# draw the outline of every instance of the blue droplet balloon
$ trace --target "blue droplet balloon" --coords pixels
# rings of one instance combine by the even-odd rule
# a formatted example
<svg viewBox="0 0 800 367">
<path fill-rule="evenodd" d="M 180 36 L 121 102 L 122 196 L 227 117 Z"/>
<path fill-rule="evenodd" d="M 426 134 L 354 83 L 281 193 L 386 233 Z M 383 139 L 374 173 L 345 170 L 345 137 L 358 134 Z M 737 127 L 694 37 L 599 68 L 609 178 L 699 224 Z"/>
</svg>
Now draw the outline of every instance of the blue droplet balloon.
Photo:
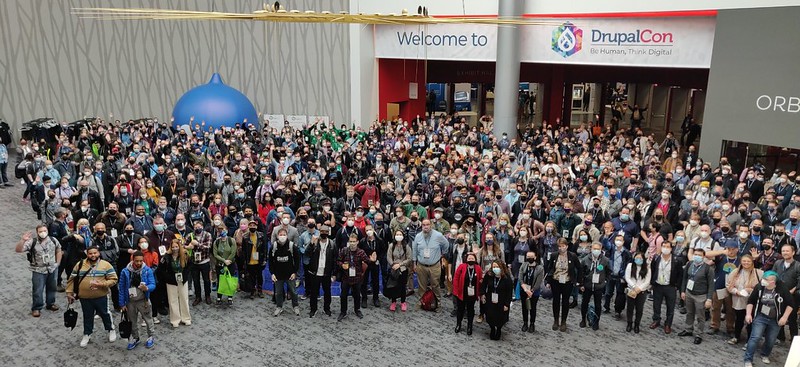
<svg viewBox="0 0 800 367">
<path fill-rule="evenodd" d="M 233 127 L 238 123 L 243 123 L 246 118 L 247 123 L 258 127 L 259 122 L 255 107 L 245 95 L 236 89 L 224 84 L 221 77 L 218 73 L 214 73 L 209 83 L 195 87 L 184 94 L 175 105 L 172 116 L 174 117 L 173 128 L 189 124 L 193 116 L 192 128 L 195 124 L 206 123 L 200 127 L 205 131 L 210 127 L 216 128 L 225 127 Z"/>
</svg>

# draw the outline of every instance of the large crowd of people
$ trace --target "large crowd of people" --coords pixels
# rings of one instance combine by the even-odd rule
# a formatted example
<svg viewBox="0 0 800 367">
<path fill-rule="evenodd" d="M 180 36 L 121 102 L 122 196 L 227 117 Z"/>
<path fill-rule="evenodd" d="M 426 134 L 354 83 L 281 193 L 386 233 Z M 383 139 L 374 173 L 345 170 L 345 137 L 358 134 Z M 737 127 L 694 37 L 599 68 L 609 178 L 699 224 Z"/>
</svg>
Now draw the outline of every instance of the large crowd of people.
<svg viewBox="0 0 800 367">
<path fill-rule="evenodd" d="M 84 322 L 83 347 L 91 340 L 94 314 L 102 318 L 110 340 L 117 339 L 106 298 L 110 296 L 114 310 L 125 310 L 135 329 L 141 320 L 147 329 L 146 347 L 154 346 L 154 327 L 165 314 L 173 327 L 192 324 L 192 308 L 231 305 L 237 293 L 250 298 L 264 297 L 266 285 L 274 287 L 275 317 L 291 302 L 291 312 L 300 316 L 300 302 L 308 299 L 308 317 L 317 317 L 320 297 L 324 314 L 332 316 L 332 283 L 340 286 L 339 322 L 351 312 L 360 319 L 369 304 L 393 312 L 440 308 L 446 297 L 453 303 L 454 331 L 472 334 L 473 321 L 490 325 L 492 339 L 500 339 L 513 301 L 521 305 L 524 332 L 534 332 L 540 297 L 552 301 L 553 331 L 565 332 L 572 307 L 580 309 L 580 328 L 618 327 L 601 323 L 607 316 L 626 321 L 626 330 L 637 334 L 642 326 L 673 333 L 675 310 L 687 316 L 678 333 L 699 344 L 707 333 L 725 332 L 730 344 L 745 346 L 744 362 L 751 363 L 762 337 L 761 358 L 767 363 L 774 341 L 797 335 L 797 293 L 800 265 L 795 258 L 800 232 L 800 179 L 795 172 L 768 171 L 760 163 L 735 171 L 725 156 L 718 162 L 702 162 L 694 145 L 685 146 L 669 132 L 663 140 L 636 128 L 541 125 L 521 128 L 518 136 L 494 135 L 491 117 L 472 126 L 457 116 L 443 116 L 428 120 L 375 122 L 365 129 L 315 122 L 303 127 L 260 128 L 249 123 L 218 129 L 197 125 L 178 130 L 155 120 L 94 122 L 73 136 L 62 134 L 56 142 L 19 140 L 18 149 L 22 162 L 16 166 L 26 184 L 24 196 L 43 223 L 22 236 L 16 251 L 27 253 L 32 273 L 32 316 L 39 317 L 42 309 L 57 310 L 56 291 L 66 292 L 69 303 L 80 300 Z M 652 297 L 653 319 L 640 324 L 647 300 Z M 138 329 L 129 338 L 129 350 L 139 345 Z M 407 305 L 417 286 L 416 308 Z"/>
</svg>

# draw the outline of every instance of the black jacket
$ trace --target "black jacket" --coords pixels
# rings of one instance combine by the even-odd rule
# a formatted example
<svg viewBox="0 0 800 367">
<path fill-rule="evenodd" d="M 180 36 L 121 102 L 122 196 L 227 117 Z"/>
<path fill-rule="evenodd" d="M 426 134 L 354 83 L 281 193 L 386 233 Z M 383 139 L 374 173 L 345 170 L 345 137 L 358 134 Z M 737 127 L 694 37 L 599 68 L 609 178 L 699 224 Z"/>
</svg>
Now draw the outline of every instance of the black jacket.
<svg viewBox="0 0 800 367">
<path fill-rule="evenodd" d="M 579 260 L 576 254 L 571 252 L 567 252 L 568 260 L 568 273 L 570 277 L 570 283 L 576 286 L 579 286 L 582 279 L 582 271 Z M 545 280 L 550 284 L 557 284 L 558 280 L 553 278 L 557 260 L 559 256 L 554 254 L 550 260 L 546 262 L 545 270 L 546 270 Z"/>
<path fill-rule="evenodd" d="M 242 236 L 242 243 L 241 245 L 242 251 L 241 255 L 244 259 L 245 269 L 250 262 L 252 250 L 254 245 L 256 246 L 256 250 L 258 253 L 259 266 L 263 267 L 267 261 L 267 247 L 266 238 L 264 233 L 256 231 L 256 244 L 253 244 L 249 232 Z"/>
<path fill-rule="evenodd" d="M 775 300 L 777 313 L 777 319 L 780 319 L 786 310 L 787 307 L 792 307 L 795 313 L 795 307 L 792 296 L 784 283 L 779 280 L 776 284 L 776 290 L 779 295 Z M 761 296 L 764 286 L 763 288 L 759 283 L 753 290 L 748 299 L 748 304 L 754 305 L 754 307 L 752 315 L 757 315 L 761 314 Z"/>
<path fill-rule="evenodd" d="M 301 258 L 298 247 L 292 242 L 287 240 L 286 244 L 273 243 L 269 256 L 269 268 L 271 273 L 279 280 L 288 280 L 292 274 L 298 274 Z"/>
<path fill-rule="evenodd" d="M 325 255 L 325 264 L 319 264 L 319 258 L 321 247 L 313 242 L 309 243 L 306 251 L 306 255 L 309 259 L 309 264 L 305 266 L 306 274 L 316 275 L 320 266 L 324 267 L 323 276 L 332 276 L 335 265 L 336 258 L 338 254 L 335 243 L 334 243 L 333 239 L 329 239 Z"/>
<path fill-rule="evenodd" d="M 156 271 L 162 274 L 161 275 L 160 279 L 167 284 L 177 286 L 177 280 L 175 274 L 176 274 L 172 266 L 173 258 L 171 254 L 166 254 L 159 260 L 159 265 Z M 182 276 L 182 280 L 183 284 L 184 284 L 190 280 L 190 261 L 187 261 L 186 266 L 184 266 L 181 272 Z"/>
<path fill-rule="evenodd" d="M 671 269 L 669 283 L 670 286 L 680 287 L 682 283 L 683 269 L 683 263 L 674 253 L 671 257 L 670 267 Z M 659 276 L 660 265 L 663 259 L 662 256 L 656 256 L 650 264 L 651 270 L 651 278 L 650 282 L 652 286 L 658 285 L 657 281 Z"/>
<path fill-rule="evenodd" d="M 365 252 L 369 259 L 373 252 L 374 254 L 376 251 L 377 255 L 376 263 L 371 263 L 368 265 L 372 266 L 379 263 L 381 259 L 385 259 L 386 257 L 387 247 L 386 243 L 375 235 L 374 240 L 370 241 L 366 235 L 361 239 L 358 246 Z"/>
</svg>

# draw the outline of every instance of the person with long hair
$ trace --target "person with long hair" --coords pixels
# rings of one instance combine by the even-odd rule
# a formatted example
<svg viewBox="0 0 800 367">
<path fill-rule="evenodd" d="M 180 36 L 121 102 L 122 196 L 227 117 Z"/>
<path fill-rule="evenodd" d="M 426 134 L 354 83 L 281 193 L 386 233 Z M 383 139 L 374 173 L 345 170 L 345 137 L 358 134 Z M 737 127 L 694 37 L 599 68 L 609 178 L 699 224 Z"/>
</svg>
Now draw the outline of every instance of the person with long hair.
<svg viewBox="0 0 800 367">
<path fill-rule="evenodd" d="M 411 249 L 406 241 L 402 230 L 397 230 L 391 243 L 389 244 L 387 252 L 387 261 L 390 267 L 386 288 L 388 288 L 385 292 L 387 297 L 391 299 L 391 303 L 389 309 L 394 312 L 396 309 L 397 298 L 400 298 L 402 312 L 407 311 L 405 286 L 409 275 L 409 269 L 412 264 Z M 390 287 L 390 283 L 395 286 Z"/>
<path fill-rule="evenodd" d="M 628 297 L 627 300 L 627 323 L 626 332 L 633 330 L 636 334 L 640 332 L 640 326 L 644 305 L 647 298 L 647 291 L 650 287 L 650 279 L 651 275 L 650 268 L 646 262 L 645 255 L 641 252 L 637 252 L 634 257 L 633 262 L 628 264 L 625 273 L 625 279 L 627 286 L 626 292 Z M 635 312 L 635 321 L 634 318 L 634 310 Z"/>
<path fill-rule="evenodd" d="M 569 299 L 574 286 L 580 282 L 581 276 L 581 268 L 577 255 L 568 251 L 568 241 L 563 237 L 558 239 L 557 246 L 557 254 L 550 254 L 550 258 L 546 263 L 546 286 L 553 291 L 553 305 L 552 305 L 554 321 L 552 329 L 564 332 L 567 330 L 566 320 L 568 316 L 570 303 Z"/>
<path fill-rule="evenodd" d="M 161 259 L 158 269 L 163 272 L 163 278 L 166 285 L 167 295 L 169 307 L 169 321 L 175 329 L 182 323 L 187 326 L 191 325 L 191 317 L 189 309 L 188 294 L 188 282 L 190 279 L 190 266 L 188 256 L 185 249 L 181 244 L 181 240 L 174 239 L 166 253 Z"/>
<path fill-rule="evenodd" d="M 522 331 L 532 333 L 535 331 L 536 310 L 544 277 L 544 271 L 543 267 L 539 265 L 539 255 L 534 251 L 529 251 L 525 256 L 525 262 L 519 267 L 518 280 L 520 284 L 520 297 L 523 320 Z"/>
<path fill-rule="evenodd" d="M 513 285 L 508 267 L 502 260 L 492 261 L 490 270 L 485 273 L 481 282 L 481 303 L 485 305 L 486 315 L 486 320 L 490 327 L 490 339 L 495 340 L 500 340 L 503 326 L 508 320 L 509 312 L 513 289 Z"/>
<path fill-rule="evenodd" d="M 748 338 L 740 339 L 741 333 L 745 323 L 745 317 L 748 298 L 757 284 L 759 284 L 764 272 L 760 269 L 755 269 L 754 264 L 754 260 L 750 254 L 744 254 L 740 260 L 740 265 L 727 276 L 726 285 L 727 290 L 732 298 L 732 306 L 734 310 L 735 317 L 734 334 L 727 342 L 732 345 L 738 344 L 739 340 L 748 340 L 752 330 L 752 325 L 747 324 L 747 332 Z"/>
<path fill-rule="evenodd" d="M 483 246 L 480 249 L 477 260 L 482 269 L 491 269 L 491 263 L 498 260 L 502 260 L 504 256 L 503 252 L 498 243 L 494 241 L 494 236 L 490 233 L 486 233 Z M 482 323 L 485 318 L 486 311 L 485 310 L 485 303 L 480 303 L 480 311 L 478 319 L 478 323 Z"/>
<path fill-rule="evenodd" d="M 474 314 L 474 307 L 476 300 L 480 298 L 481 294 L 481 285 L 482 279 L 481 274 L 481 267 L 477 263 L 477 256 L 472 252 L 466 254 L 466 262 L 460 263 L 453 276 L 453 295 L 456 305 L 456 315 L 457 321 L 455 329 L 455 333 L 460 333 L 463 319 L 466 312 L 467 320 L 467 336 L 472 334 Z"/>
</svg>

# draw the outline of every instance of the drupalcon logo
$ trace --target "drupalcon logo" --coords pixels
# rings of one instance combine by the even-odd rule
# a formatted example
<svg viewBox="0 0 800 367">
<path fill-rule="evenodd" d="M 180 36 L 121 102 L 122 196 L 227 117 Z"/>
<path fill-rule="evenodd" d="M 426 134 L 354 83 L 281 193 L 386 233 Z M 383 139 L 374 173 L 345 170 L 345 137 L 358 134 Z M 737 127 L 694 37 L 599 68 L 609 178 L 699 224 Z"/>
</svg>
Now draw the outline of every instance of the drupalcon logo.
<svg viewBox="0 0 800 367">
<path fill-rule="evenodd" d="M 551 42 L 551 49 L 565 58 L 566 58 L 580 51 L 582 47 L 583 35 L 583 30 L 579 28 L 570 22 L 565 22 L 553 31 Z"/>
</svg>

